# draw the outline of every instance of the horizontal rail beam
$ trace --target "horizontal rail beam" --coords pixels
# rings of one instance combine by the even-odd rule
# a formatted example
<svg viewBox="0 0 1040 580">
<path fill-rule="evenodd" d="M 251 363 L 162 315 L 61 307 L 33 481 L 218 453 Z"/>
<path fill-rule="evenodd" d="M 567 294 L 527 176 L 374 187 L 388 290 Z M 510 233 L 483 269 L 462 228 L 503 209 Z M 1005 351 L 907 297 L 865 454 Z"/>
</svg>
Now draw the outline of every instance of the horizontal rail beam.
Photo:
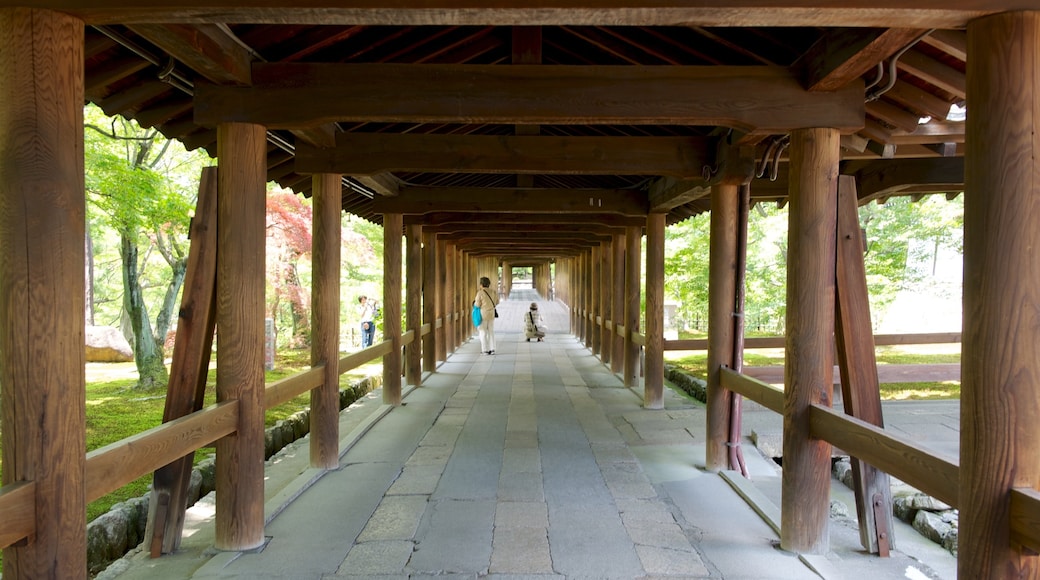
<svg viewBox="0 0 1040 580">
<path fill-rule="evenodd" d="M 264 399 L 265 409 L 269 409 L 287 402 L 298 396 L 322 385 L 323 379 L 324 363 L 307 370 L 274 382 L 265 388 Z"/>
<path fill-rule="evenodd" d="M 1036 553 L 1040 553 L 1040 491 L 1028 488 L 1015 488 L 1011 490 L 1010 503 L 1010 521 L 1012 542 L 1019 544 L 1030 549 Z"/>
<path fill-rule="evenodd" d="M 961 343 L 961 332 L 952 332 L 950 333 L 897 334 L 887 334 L 875 335 L 874 340 L 876 346 Z M 786 348 L 786 338 L 782 336 L 776 337 L 753 337 L 745 339 L 745 350 L 764 348 Z M 707 350 L 707 339 L 685 339 L 683 340 L 671 340 L 665 341 L 665 350 Z"/>
<path fill-rule="evenodd" d="M 741 395 L 777 413 L 783 414 L 783 390 L 754 378 L 736 372 L 727 368 L 722 368 L 720 378 L 721 385 L 725 388 Z"/>
<path fill-rule="evenodd" d="M 853 456 L 870 464 L 894 476 L 920 490 L 954 507 L 958 505 L 959 467 L 957 461 L 944 458 L 925 448 L 892 435 L 883 429 L 835 410 L 817 405 L 811 405 L 809 412 L 810 432 L 812 436 L 827 441 Z"/>
<path fill-rule="evenodd" d="M 217 404 L 178 419 L 166 423 L 88 453 L 86 459 L 86 501 L 91 502 L 143 476 L 231 433 L 237 429 L 239 409 L 239 401 L 233 400 Z"/>
<path fill-rule="evenodd" d="M 35 534 L 36 490 L 36 483 L 32 481 L 24 481 L 4 485 L 0 490 L 0 522 L 3 522 L 3 526 L 0 530 L 0 549 L 5 548 Z"/>
</svg>

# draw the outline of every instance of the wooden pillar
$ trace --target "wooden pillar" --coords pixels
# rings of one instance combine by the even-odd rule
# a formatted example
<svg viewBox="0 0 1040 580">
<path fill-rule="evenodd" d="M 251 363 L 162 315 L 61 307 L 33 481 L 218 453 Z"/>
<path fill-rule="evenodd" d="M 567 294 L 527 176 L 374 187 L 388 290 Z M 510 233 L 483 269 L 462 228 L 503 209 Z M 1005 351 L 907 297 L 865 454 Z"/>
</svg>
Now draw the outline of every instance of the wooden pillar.
<svg viewBox="0 0 1040 580">
<path fill-rule="evenodd" d="M 460 343 L 458 332 L 461 324 L 456 315 L 460 312 L 457 296 L 458 289 L 457 278 L 457 258 L 454 244 L 439 240 L 437 248 L 442 249 L 441 258 L 443 266 L 440 272 L 441 278 L 445 281 L 444 286 L 445 290 L 442 297 L 444 325 L 444 340 L 438 344 L 443 344 L 443 348 L 438 348 L 437 356 L 439 361 L 446 360 L 448 353 L 455 351 Z"/>
<path fill-rule="evenodd" d="M 384 281 L 383 312 L 383 326 L 384 340 L 392 341 L 390 352 L 383 357 L 383 403 L 391 405 L 400 405 L 402 398 L 402 388 L 401 371 L 402 367 L 401 338 L 401 290 L 403 218 L 401 214 L 383 214 L 384 240 L 384 262 L 383 277 Z"/>
<path fill-rule="evenodd" d="M 35 531 L 29 541 L 3 549 L 3 577 L 12 579 L 85 577 L 86 571 L 85 427 L 84 274 L 85 207 L 83 161 L 83 21 L 56 12 L 24 8 L 0 8 L 0 225 L 0 404 L 2 415 L 4 492 L 20 482 L 33 482 L 36 503 L 29 512 Z"/>
<path fill-rule="evenodd" d="M 711 195 L 709 264 L 709 290 L 708 347 L 707 360 L 708 374 L 706 405 L 706 469 L 713 471 L 728 469 L 728 450 L 726 445 L 731 418 L 731 393 L 720 385 L 720 368 L 733 365 L 734 333 L 733 317 L 736 291 L 735 283 L 737 262 L 739 185 L 720 184 L 712 186 Z"/>
<path fill-rule="evenodd" d="M 609 366 L 613 353 L 613 328 L 615 321 L 613 314 L 613 294 L 614 286 L 612 281 L 614 274 L 613 270 L 614 265 L 613 241 L 601 243 L 602 250 L 601 259 L 603 265 L 598 285 L 601 291 L 601 306 L 603 321 L 601 340 L 600 358 L 604 364 Z"/>
<path fill-rule="evenodd" d="M 335 174 L 322 174 L 313 176 L 312 297 L 312 329 L 311 366 L 324 365 L 322 386 L 311 391 L 310 463 L 313 468 L 334 469 L 339 465 L 339 374 L 338 370 L 340 319 L 340 274 L 342 195 L 341 175 Z"/>
<path fill-rule="evenodd" d="M 502 263 L 502 273 L 504 298 L 508 298 L 511 293 L 512 281 L 512 267 L 510 262 L 504 261 Z"/>
<path fill-rule="evenodd" d="M 1038 578 L 1038 556 L 1027 555 L 1010 541 L 1009 490 L 1013 487 L 1040 488 L 1040 361 L 1035 350 L 1040 341 L 1040 321 L 1035 306 L 1040 303 L 1040 264 L 1036 252 L 1040 244 L 1040 182 L 1037 178 L 1040 137 L 1036 130 L 1040 92 L 1040 12 L 1016 12 L 981 18 L 968 24 L 967 94 L 972 107 L 966 125 L 962 374 L 959 507 L 960 511 L 959 578 Z"/>
<path fill-rule="evenodd" d="M 663 409 L 664 363 L 664 243 L 666 220 L 666 213 L 650 213 L 647 219 L 646 300 L 646 341 L 644 383 L 644 407 L 650 409 Z"/>
<path fill-rule="evenodd" d="M 590 344 L 593 355 L 597 356 L 601 353 L 602 339 L 602 318 L 600 282 L 603 264 L 601 247 L 593 246 L 590 250 L 589 290 L 590 294 Z"/>
<path fill-rule="evenodd" d="M 246 550 L 259 547 L 264 541 L 264 338 L 266 147 L 266 132 L 264 126 L 236 123 L 218 124 L 218 260 L 217 283 L 217 401 L 238 401 L 239 411 L 237 432 L 218 440 L 216 447 L 216 548 L 223 550 Z"/>
<path fill-rule="evenodd" d="M 443 277 L 444 271 L 436 234 L 428 228 L 423 233 L 423 284 L 422 289 L 423 311 L 423 324 L 431 324 L 430 332 L 422 339 L 422 367 L 425 372 L 434 372 L 436 366 L 438 353 L 444 350 L 443 342 L 446 323 L 442 323 L 441 328 L 437 328 L 437 320 L 444 318 L 443 299 L 446 288 L 446 281 Z"/>
<path fill-rule="evenodd" d="M 633 341 L 633 334 L 638 332 L 640 315 L 641 229 L 637 226 L 627 226 L 626 231 L 625 283 L 624 360 L 624 384 L 628 387 L 634 387 L 638 384 L 640 346 Z"/>
<path fill-rule="evenodd" d="M 408 385 L 417 385 L 421 384 L 422 360 L 422 342 L 421 335 L 423 292 L 422 251 L 422 226 L 418 224 L 409 224 L 407 228 L 406 269 L 406 291 L 407 295 L 406 310 L 406 330 L 415 332 L 413 342 L 405 348 L 406 355 L 405 368 L 405 380 Z"/>
<path fill-rule="evenodd" d="M 582 276 L 583 316 L 583 342 L 586 348 L 591 348 L 592 344 L 595 320 L 593 310 L 593 260 L 594 256 L 591 250 L 587 250 L 583 255 L 584 265 Z"/>
<path fill-rule="evenodd" d="M 625 236 L 621 234 L 614 234 L 612 258 L 613 263 L 612 292 L 612 319 L 614 323 L 614 328 L 611 333 L 611 341 L 613 352 L 611 359 L 611 370 L 615 373 L 623 373 L 625 345 L 624 337 L 618 333 L 618 328 L 625 325 Z"/>
<path fill-rule="evenodd" d="M 785 371 L 781 546 L 786 550 L 807 553 L 825 553 L 828 548 L 828 531 L 831 445 L 810 436 L 808 408 L 812 404 L 831 405 L 833 390 L 835 251 L 839 134 L 837 130 L 814 128 L 793 131 L 791 136 L 789 197 L 790 210 Z"/>
</svg>

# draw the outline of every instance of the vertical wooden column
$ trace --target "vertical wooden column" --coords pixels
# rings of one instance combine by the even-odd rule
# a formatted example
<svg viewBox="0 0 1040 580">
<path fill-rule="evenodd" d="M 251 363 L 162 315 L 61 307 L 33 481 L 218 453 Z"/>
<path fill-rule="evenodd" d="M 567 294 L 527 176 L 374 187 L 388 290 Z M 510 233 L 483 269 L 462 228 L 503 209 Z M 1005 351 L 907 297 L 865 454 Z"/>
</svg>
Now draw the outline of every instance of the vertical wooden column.
<svg viewBox="0 0 1040 580">
<path fill-rule="evenodd" d="M 1035 349 L 1040 342 L 1040 322 L 1035 305 L 1040 304 L 1040 262 L 1036 256 L 1040 243 L 1040 166 L 1040 134 L 1035 130 L 1040 121 L 1040 11 L 1001 14 L 972 21 L 968 27 L 967 93 L 972 107 L 966 125 L 962 374 L 959 507 L 960 529 L 958 572 L 959 578 L 1038 578 L 1038 556 L 1026 554 L 1010 540 L 1009 489 L 1018 486 L 1034 488 L 1040 486 L 1040 360 Z"/>
<path fill-rule="evenodd" d="M 814 128 L 793 131 L 791 136 L 788 282 L 787 295 L 787 333 L 785 370 L 781 545 L 786 550 L 809 553 L 824 553 L 828 548 L 828 532 L 831 444 L 810 437 L 808 409 L 811 404 L 831 405 L 833 386 L 835 251 L 839 134 L 837 130 Z"/>
<path fill-rule="evenodd" d="M 383 338 L 392 342 L 390 352 L 383 357 L 383 403 L 399 406 L 402 399 L 401 306 L 402 239 L 403 223 L 402 214 L 383 214 L 384 240 L 384 262 L 383 277 L 384 281 L 383 312 Z"/>
<path fill-rule="evenodd" d="M 646 341 L 644 383 L 644 407 L 650 409 L 663 409 L 664 361 L 664 242 L 666 219 L 666 213 L 650 213 L 647 219 L 646 298 Z"/>
<path fill-rule="evenodd" d="M 602 330 L 600 357 L 603 363 L 608 366 L 611 362 L 614 348 L 613 338 L 616 321 L 613 315 L 613 300 L 614 286 L 613 282 L 614 272 L 614 262 L 613 237 L 611 241 L 601 244 L 603 266 L 599 283 L 601 291 L 601 302 L 604 322 Z"/>
<path fill-rule="evenodd" d="M 86 571 L 85 425 L 84 276 L 85 207 L 83 161 L 83 21 L 56 12 L 24 8 L 0 8 L 0 181 L 0 405 L 3 428 L 3 486 L 34 482 L 36 504 L 29 509 L 35 532 L 28 542 L 3 549 L 3 577 L 12 579 L 85 577 Z"/>
<path fill-rule="evenodd" d="M 322 386 L 311 391 L 310 463 L 313 468 L 335 469 L 339 462 L 339 374 L 338 370 L 340 319 L 340 274 L 342 193 L 341 176 L 337 174 L 321 174 L 313 176 L 312 297 L 312 326 L 311 365 L 324 365 Z"/>
<path fill-rule="evenodd" d="M 584 321 L 584 326 L 583 341 L 586 348 L 592 348 L 595 325 L 593 297 L 594 278 L 593 273 L 593 262 L 595 257 L 592 250 L 588 250 L 583 254 L 584 260 L 584 266 L 582 280 L 582 285 Z"/>
<path fill-rule="evenodd" d="M 601 353 L 602 339 L 602 317 L 600 281 L 603 264 L 601 247 L 593 246 L 590 250 L 589 288 L 590 292 L 590 333 L 589 342 L 593 355 L 597 356 Z"/>
<path fill-rule="evenodd" d="M 457 258 L 454 245 L 438 239 L 437 247 L 440 252 L 443 267 L 438 274 L 444 282 L 444 289 L 442 301 L 442 317 L 444 321 L 444 340 L 438 343 L 443 346 L 438 348 L 437 357 L 439 361 L 446 360 L 448 353 L 456 350 L 461 342 L 458 333 L 458 329 L 461 325 L 457 318 L 460 309 L 457 297 L 458 288 L 457 279 Z"/>
<path fill-rule="evenodd" d="M 720 385 L 720 368 L 733 364 L 733 318 L 736 289 L 735 285 L 737 261 L 739 185 L 727 184 L 712 185 L 710 223 L 708 348 L 707 357 L 708 375 L 706 405 L 706 468 L 714 472 L 728 468 L 728 454 L 726 445 L 731 417 L 730 405 L 732 393 Z"/>
<path fill-rule="evenodd" d="M 575 334 L 583 344 L 586 338 L 585 313 L 586 304 L 585 301 L 585 285 L 584 270 L 587 262 L 584 251 L 576 257 L 576 265 L 574 277 L 575 301 Z"/>
<path fill-rule="evenodd" d="M 422 276 L 423 324 L 430 324 L 430 332 L 422 340 L 422 367 L 425 372 L 433 372 L 436 367 L 438 350 L 443 350 L 444 331 L 446 324 L 438 328 L 437 321 L 443 317 L 443 299 L 447 281 L 441 278 L 444 272 L 443 265 L 439 264 L 440 260 L 439 248 L 435 232 L 428 228 L 423 231 L 422 239 L 423 251 L 423 259 Z"/>
<path fill-rule="evenodd" d="M 409 224 L 407 228 L 406 267 L 406 291 L 407 295 L 406 310 L 406 330 L 414 332 L 413 342 L 406 347 L 405 380 L 407 384 L 416 386 L 421 383 L 422 359 L 422 340 L 421 335 L 423 292 L 422 249 L 422 226 L 418 224 Z"/>
<path fill-rule="evenodd" d="M 626 226 L 625 259 L 625 298 L 624 367 L 624 384 L 628 387 L 638 386 L 639 362 L 640 347 L 633 339 L 633 334 L 638 332 L 639 328 L 640 311 L 641 245 L 641 228 L 637 226 Z"/>
<path fill-rule="evenodd" d="M 504 298 L 508 298 L 511 293 L 512 281 L 512 267 L 509 261 L 502 261 L 502 274 Z"/>
<path fill-rule="evenodd" d="M 622 233 L 613 235 L 612 268 L 612 319 L 614 323 L 614 328 L 611 333 L 611 347 L 613 351 L 611 359 L 611 370 L 615 373 L 622 373 L 624 366 L 624 339 L 617 329 L 625 325 L 625 237 Z"/>
<path fill-rule="evenodd" d="M 239 401 L 238 431 L 217 441 L 216 478 L 216 548 L 224 550 L 244 550 L 258 547 L 264 542 L 264 373 L 264 323 L 266 180 L 266 131 L 262 125 L 227 123 L 218 126 L 218 156 L 220 163 L 218 179 L 217 362 L 217 401 Z"/>
</svg>

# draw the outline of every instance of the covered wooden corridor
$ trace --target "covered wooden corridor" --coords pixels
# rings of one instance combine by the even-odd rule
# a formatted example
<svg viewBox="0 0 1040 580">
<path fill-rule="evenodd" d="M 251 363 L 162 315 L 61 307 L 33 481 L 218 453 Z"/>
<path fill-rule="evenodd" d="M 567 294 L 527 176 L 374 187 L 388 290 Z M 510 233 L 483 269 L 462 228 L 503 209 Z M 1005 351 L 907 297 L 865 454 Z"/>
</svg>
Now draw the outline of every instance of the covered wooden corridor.
<svg viewBox="0 0 1040 580">
<path fill-rule="evenodd" d="M 400 406 L 404 385 L 417 385 L 469 337 L 468 307 L 478 278 L 530 265 L 543 297 L 549 288 L 570 310 L 569 330 L 629 386 L 639 386 L 646 412 L 663 408 L 664 235 L 667 225 L 710 210 L 712 222 L 709 376 L 704 468 L 717 472 L 739 462 L 726 442 L 740 393 L 784 416 L 781 546 L 785 550 L 813 555 L 827 552 L 830 445 L 856 455 L 863 548 L 883 554 L 892 547 L 884 506 L 889 473 L 960 508 L 962 578 L 1035 577 L 1040 566 L 1040 381 L 1037 242 L 1040 213 L 1035 102 L 1040 101 L 1040 8 L 1031 0 L 996 2 L 756 2 L 542 3 L 398 2 L 227 0 L 221 3 L 106 0 L 0 0 L 0 405 L 3 415 L 3 486 L 0 490 L 0 539 L 6 578 L 84 576 L 86 502 L 215 441 L 218 458 L 215 549 L 242 552 L 264 544 L 263 420 L 265 407 L 309 390 L 312 395 L 310 463 L 317 470 L 339 466 L 337 374 L 363 361 L 383 357 L 385 403 Z M 218 404 L 84 456 L 83 305 L 84 248 L 83 101 L 129 117 L 220 159 L 202 181 L 212 279 L 185 293 L 197 311 L 215 312 Z M 878 399 L 856 207 L 895 195 L 955 194 L 965 193 L 965 259 L 961 457 L 955 463 L 885 432 Z M 281 384 L 263 385 L 264 191 L 271 180 L 314 198 L 313 370 Z M 786 390 L 778 391 L 740 374 L 741 218 L 751 203 L 786 203 L 789 214 Z M 384 226 L 384 343 L 339 359 L 339 219 L 345 211 Z M 831 410 L 834 343 L 849 386 L 844 414 Z M 179 535 L 161 532 L 153 542 L 156 552 L 175 550 Z M 196 338 L 178 344 L 207 345 L 213 334 L 202 324 Z M 952 105 L 968 107 L 967 122 L 948 120 Z M 160 502 L 175 530 L 178 501 Z"/>
</svg>

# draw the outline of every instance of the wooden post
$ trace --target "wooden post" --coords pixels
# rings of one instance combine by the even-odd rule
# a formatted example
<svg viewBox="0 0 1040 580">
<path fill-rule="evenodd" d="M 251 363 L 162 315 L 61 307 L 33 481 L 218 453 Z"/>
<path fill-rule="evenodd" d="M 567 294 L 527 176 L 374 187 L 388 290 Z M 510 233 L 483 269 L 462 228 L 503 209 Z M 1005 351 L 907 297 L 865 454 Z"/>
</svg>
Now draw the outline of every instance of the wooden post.
<svg viewBox="0 0 1040 580">
<path fill-rule="evenodd" d="M 625 235 L 616 233 L 613 237 L 612 300 L 612 319 L 614 323 L 614 328 L 611 333 L 611 343 L 613 351 L 611 359 L 611 370 L 615 373 L 624 372 L 625 346 L 624 338 L 618 332 L 618 327 L 623 326 L 625 322 Z"/>
<path fill-rule="evenodd" d="M 601 246 L 593 246 L 590 251 L 589 288 L 589 299 L 590 333 L 589 342 L 593 355 L 597 356 L 601 353 L 602 341 L 602 305 L 601 301 L 602 295 L 600 285 L 601 275 L 603 264 Z"/>
<path fill-rule="evenodd" d="M 593 272 L 593 261 L 595 257 L 592 250 L 588 250 L 583 254 L 584 264 L 582 276 L 583 316 L 583 342 L 586 348 L 591 349 L 594 331 L 593 292 L 594 279 Z"/>
<path fill-rule="evenodd" d="M 502 284 L 504 295 L 507 299 L 511 293 L 512 281 L 512 268 L 509 262 L 503 260 L 502 267 L 502 278 L 503 282 Z"/>
<path fill-rule="evenodd" d="M 85 410 L 85 352 L 84 267 L 85 211 L 83 157 L 83 21 L 60 13 L 28 8 L 0 8 L 0 174 L 0 350 L 0 401 L 3 429 L 3 485 L 32 481 L 35 485 L 34 533 L 28 541 L 3 549 L 3 577 L 12 579 L 85 577 L 86 573 Z"/>
<path fill-rule="evenodd" d="M 841 376 L 842 400 L 846 414 L 880 427 L 884 427 L 864 259 L 865 250 L 859 220 L 855 177 L 844 175 L 839 177 L 836 259 L 836 349 Z M 851 460 L 858 521 L 860 525 L 861 545 L 870 552 L 888 557 L 890 548 L 894 547 L 891 487 L 888 474 L 853 456 Z M 879 520 L 874 514 L 883 514 Z"/>
<path fill-rule="evenodd" d="M 598 284 L 601 291 L 601 307 L 603 322 L 600 355 L 602 362 L 609 366 L 611 362 L 614 348 L 613 335 L 614 337 L 613 327 L 616 320 L 613 316 L 613 296 L 614 286 L 613 282 L 614 254 L 613 241 L 602 243 L 602 266 L 600 280 Z"/>
<path fill-rule="evenodd" d="M 312 331 L 311 366 L 323 365 L 323 386 L 311 391 L 310 463 L 313 468 L 336 469 L 339 463 L 339 373 L 338 368 L 340 320 L 340 264 L 342 197 L 341 175 L 337 174 L 319 174 L 313 176 L 312 299 Z"/>
<path fill-rule="evenodd" d="M 1036 488 L 1040 483 L 1040 362 L 1035 349 L 1040 342 L 1040 323 L 1035 305 L 1040 303 L 1040 261 L 1036 258 L 1040 240 L 1040 182 L 1037 178 L 1040 137 L 1036 130 L 1040 92 L 1040 12 L 1013 12 L 972 20 L 968 27 L 967 93 L 971 106 L 966 128 L 964 235 L 964 319 L 963 323 L 959 509 L 960 535 L 958 569 L 959 578 L 1036 578 L 1038 574 L 1038 556 L 1026 554 L 1009 540 L 1009 489 L 1018 486 Z"/>
<path fill-rule="evenodd" d="M 650 213 L 647 220 L 646 297 L 646 341 L 644 380 L 644 407 L 650 409 L 663 409 L 664 353 L 664 244 L 666 213 Z"/>
<path fill-rule="evenodd" d="M 458 330 L 461 326 L 461 321 L 457 320 L 457 315 L 460 311 L 459 302 L 457 296 L 458 289 L 457 278 L 457 257 L 454 244 L 438 240 L 437 248 L 442 249 L 441 258 L 444 267 L 440 271 L 441 280 L 445 280 L 442 301 L 442 315 L 444 319 L 444 340 L 440 340 L 437 355 L 439 361 L 446 360 L 448 352 L 454 352 L 461 343 Z"/>
<path fill-rule="evenodd" d="M 832 401 L 835 262 L 836 198 L 839 151 L 839 134 L 837 130 L 815 128 L 792 131 L 790 154 L 790 211 L 787 305 L 787 334 L 785 370 L 781 547 L 786 550 L 805 553 L 824 553 L 828 548 L 828 531 L 831 445 L 810 437 L 808 407 L 815 403 L 830 407 Z"/>
<path fill-rule="evenodd" d="M 384 283 L 383 310 L 383 339 L 392 341 L 390 352 L 383 357 L 383 403 L 391 405 L 400 406 L 402 399 L 402 383 L 401 376 L 402 364 L 401 341 L 401 296 L 402 246 L 403 216 L 399 214 L 383 214 L 384 242 L 384 260 L 383 279 Z"/>
<path fill-rule="evenodd" d="M 739 186 L 731 184 L 712 185 L 711 197 L 709 264 L 709 289 L 708 346 L 707 357 L 708 375 L 706 405 L 706 469 L 713 471 L 725 470 L 729 467 L 727 443 L 731 416 L 731 392 L 722 387 L 720 381 L 720 368 L 732 366 L 734 346 L 734 327 L 733 320 L 736 290 L 735 284 L 737 263 Z"/>
<path fill-rule="evenodd" d="M 238 430 L 217 441 L 216 480 L 216 548 L 223 550 L 248 550 L 262 545 L 264 538 L 264 321 L 266 181 L 266 131 L 262 125 L 228 123 L 218 125 L 218 156 L 220 160 L 218 179 L 217 370 L 217 401 L 239 401 Z"/>
<path fill-rule="evenodd" d="M 422 257 L 422 226 L 418 224 L 409 224 L 407 228 L 406 290 L 407 294 L 406 323 L 407 330 L 414 331 L 414 341 L 406 347 L 405 379 L 407 384 L 418 386 L 421 382 L 422 364 L 422 339 L 420 335 L 422 320 L 423 286 Z"/>
<path fill-rule="evenodd" d="M 446 284 L 443 265 L 439 251 L 439 246 L 435 232 L 427 228 L 423 233 L 423 283 L 422 288 L 423 310 L 423 323 L 431 325 L 430 333 L 422 339 L 422 367 L 425 372 L 434 372 L 437 362 L 438 352 L 443 350 L 444 333 L 446 326 L 445 322 L 439 330 L 436 322 L 442 318 L 444 313 L 443 302 Z"/>
<path fill-rule="evenodd" d="M 634 387 L 638 385 L 640 346 L 633 341 L 632 335 L 639 330 L 640 309 L 641 247 L 641 229 L 637 226 L 628 226 L 626 230 L 625 287 L 624 379 L 625 387 Z"/>
</svg>

